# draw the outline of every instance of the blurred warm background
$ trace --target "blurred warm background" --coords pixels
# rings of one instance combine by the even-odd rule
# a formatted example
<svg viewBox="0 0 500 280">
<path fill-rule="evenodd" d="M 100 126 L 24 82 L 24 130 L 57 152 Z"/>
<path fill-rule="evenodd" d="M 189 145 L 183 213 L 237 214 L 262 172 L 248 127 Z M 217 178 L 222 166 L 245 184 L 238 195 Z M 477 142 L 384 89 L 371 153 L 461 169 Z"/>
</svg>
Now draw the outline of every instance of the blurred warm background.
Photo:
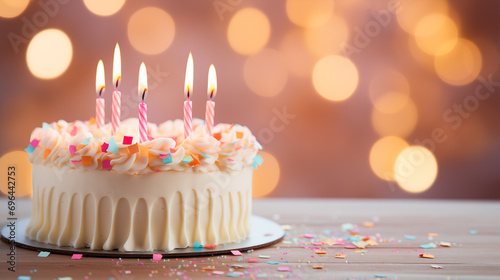
<svg viewBox="0 0 500 280">
<path fill-rule="evenodd" d="M 95 113 L 95 73 L 98 60 L 104 60 L 107 89 L 105 94 L 108 122 L 111 114 L 112 70 L 113 51 L 116 43 L 120 44 L 122 59 L 122 118 L 136 117 L 138 70 L 142 60 L 147 65 L 149 77 L 149 120 L 156 123 L 182 117 L 183 88 L 186 62 L 189 52 L 194 54 L 194 117 L 204 118 L 208 67 L 213 63 L 217 69 L 218 83 L 216 122 L 239 123 L 249 127 L 264 147 L 262 154 L 265 163 L 255 172 L 254 195 L 279 197 L 443 198 L 500 199 L 500 21 L 500 1 L 438 0 L 253 0 L 167 1 L 93 0 L 0 0 L 0 110 L 2 171 L 9 162 L 22 160 L 25 149 L 32 129 L 46 121 L 88 119 Z M 30 193 L 25 189 L 19 189 L 17 194 Z"/>
</svg>

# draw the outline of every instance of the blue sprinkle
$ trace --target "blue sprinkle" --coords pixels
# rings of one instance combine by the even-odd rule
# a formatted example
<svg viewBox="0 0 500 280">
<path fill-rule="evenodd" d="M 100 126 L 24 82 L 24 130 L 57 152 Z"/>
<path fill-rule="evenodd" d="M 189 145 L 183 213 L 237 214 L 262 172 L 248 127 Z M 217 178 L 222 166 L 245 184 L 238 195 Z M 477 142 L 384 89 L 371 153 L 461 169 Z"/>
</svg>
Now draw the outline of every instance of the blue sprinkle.
<svg viewBox="0 0 500 280">
<path fill-rule="evenodd" d="M 416 236 L 409 235 L 405 235 L 404 238 L 408 240 L 415 240 L 416 238 Z"/>
<path fill-rule="evenodd" d="M 259 166 L 263 163 L 263 159 L 258 153 L 254 158 L 253 163 L 252 165 L 254 169 L 257 169 L 257 166 Z"/>
<path fill-rule="evenodd" d="M 38 257 L 48 257 L 50 254 L 50 252 L 42 251 L 38 254 Z"/>
<path fill-rule="evenodd" d="M 238 277 L 241 275 L 237 273 L 227 273 L 226 276 L 233 277 Z"/>
<path fill-rule="evenodd" d="M 471 230 L 470 229 L 469 234 L 473 235 L 477 235 L 478 233 L 478 231 L 476 230 Z"/>
<path fill-rule="evenodd" d="M 29 276 L 20 276 L 16 279 L 21 280 L 31 280 L 31 277 Z"/>
<path fill-rule="evenodd" d="M 252 253 L 252 250 L 247 250 L 247 253 Z"/>
<path fill-rule="evenodd" d="M 373 275 L 377 278 L 387 278 L 387 276 L 386 275 L 378 274 Z"/>
<path fill-rule="evenodd" d="M 193 247 L 196 248 L 203 248 L 203 245 L 202 244 L 198 242 L 194 242 L 194 243 Z"/>
<path fill-rule="evenodd" d="M 53 127 L 49 124 L 45 122 L 43 122 L 42 127 L 44 129 L 52 128 Z"/>
<path fill-rule="evenodd" d="M 203 157 L 208 158 L 210 157 L 204 154 L 200 151 L 198 151 Z"/>
<path fill-rule="evenodd" d="M 171 154 L 169 152 L 168 156 L 169 155 L 168 157 L 162 159 L 163 164 L 173 163 L 171 162 L 173 162 Z"/>
<path fill-rule="evenodd" d="M 349 238 L 352 242 L 356 242 L 361 241 L 361 238 L 358 236 L 350 236 Z"/>
<path fill-rule="evenodd" d="M 25 150 L 26 152 L 31 153 L 34 151 L 34 148 L 30 143 L 27 148 Z"/>
<path fill-rule="evenodd" d="M 262 150 L 263 148 L 261 144 L 256 140 L 255 139 L 255 144 L 259 150 Z"/>
<path fill-rule="evenodd" d="M 269 264 L 275 265 L 279 264 L 279 262 L 271 261 L 266 262 Z"/>
<path fill-rule="evenodd" d="M 426 249 L 430 249 L 435 248 L 438 246 L 433 243 L 428 243 L 430 244 L 426 244 L 420 245 L 420 248 Z"/>
<path fill-rule="evenodd" d="M 230 153 L 218 153 L 221 155 L 229 156 L 233 155 L 234 152 Z"/>
<path fill-rule="evenodd" d="M 91 144 L 90 143 L 91 137 L 87 138 L 84 142 L 83 140 L 82 144 L 87 145 Z"/>
<path fill-rule="evenodd" d="M 107 151 L 110 152 L 115 153 L 119 153 L 119 149 L 117 144 L 113 137 L 108 141 L 108 146 L 109 144 Z"/>
<path fill-rule="evenodd" d="M 185 157 L 183 160 L 184 163 L 188 163 L 194 160 L 193 159 L 191 156 L 187 156 L 189 157 Z"/>
</svg>

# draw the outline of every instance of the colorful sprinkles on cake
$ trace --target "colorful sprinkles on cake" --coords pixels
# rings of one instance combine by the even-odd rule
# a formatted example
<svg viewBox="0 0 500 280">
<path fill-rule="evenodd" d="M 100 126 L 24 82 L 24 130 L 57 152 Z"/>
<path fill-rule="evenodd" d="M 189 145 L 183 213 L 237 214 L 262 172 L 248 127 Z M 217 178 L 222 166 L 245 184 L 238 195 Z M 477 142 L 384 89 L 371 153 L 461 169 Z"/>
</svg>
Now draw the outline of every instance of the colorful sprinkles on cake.
<svg viewBox="0 0 500 280">
<path fill-rule="evenodd" d="M 26 149 L 33 163 L 49 164 L 57 161 L 60 166 L 63 158 L 68 158 L 67 163 L 72 168 L 102 169 L 101 170 L 124 172 L 123 168 L 117 168 L 116 166 L 128 160 L 148 161 L 144 172 L 159 172 L 173 169 L 175 170 L 189 168 L 196 172 L 204 172 L 224 169 L 230 171 L 236 171 L 245 166 L 251 166 L 255 169 L 262 164 L 263 160 L 257 153 L 262 147 L 246 127 L 227 124 L 218 124 L 213 127 L 213 136 L 207 135 L 203 125 L 203 121 L 195 119 L 193 123 L 193 133 L 189 139 L 185 139 L 181 131 L 168 137 L 164 137 L 158 132 L 161 127 L 170 125 L 173 131 L 175 122 L 163 124 L 159 127 L 154 126 L 155 134 L 149 136 L 149 140 L 143 143 L 138 142 L 136 135 L 120 132 L 130 126 L 134 119 L 125 120 L 121 124 L 120 130 L 111 137 L 109 125 L 98 130 L 93 118 L 88 121 L 77 121 L 70 123 L 61 121 L 50 124 L 44 123 L 41 129 L 37 129 L 33 132 L 31 141 Z M 124 171 L 125 173 L 140 174 L 141 172 Z"/>
</svg>

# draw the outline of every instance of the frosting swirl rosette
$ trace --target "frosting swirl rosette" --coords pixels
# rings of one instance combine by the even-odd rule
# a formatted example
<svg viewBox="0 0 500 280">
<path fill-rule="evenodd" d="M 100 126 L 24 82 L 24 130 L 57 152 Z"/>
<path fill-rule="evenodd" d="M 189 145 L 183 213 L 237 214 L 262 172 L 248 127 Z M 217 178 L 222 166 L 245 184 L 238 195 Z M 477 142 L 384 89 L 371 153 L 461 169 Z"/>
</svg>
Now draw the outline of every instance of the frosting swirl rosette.
<svg viewBox="0 0 500 280">
<path fill-rule="evenodd" d="M 182 120 L 167 121 L 159 125 L 148 123 L 148 131 L 149 141 L 139 143 L 139 126 L 138 119 L 132 118 L 123 121 L 117 132 L 112 136 L 110 123 L 98 130 L 93 119 L 86 121 L 75 121 L 71 123 L 62 120 L 50 124 L 44 123 L 41 128 L 37 128 L 32 132 L 29 145 L 26 150 L 32 163 L 63 168 L 72 168 L 82 170 L 100 169 L 104 171 L 116 172 L 137 175 L 155 172 L 170 171 L 207 172 L 224 170 L 231 172 L 240 170 L 246 166 L 256 166 L 261 164 L 262 160 L 257 154 L 258 150 L 262 148 L 248 128 L 240 125 L 219 124 L 214 127 L 212 136 L 207 134 L 203 121 L 198 119 L 193 119 L 193 133 L 185 140 Z"/>
</svg>

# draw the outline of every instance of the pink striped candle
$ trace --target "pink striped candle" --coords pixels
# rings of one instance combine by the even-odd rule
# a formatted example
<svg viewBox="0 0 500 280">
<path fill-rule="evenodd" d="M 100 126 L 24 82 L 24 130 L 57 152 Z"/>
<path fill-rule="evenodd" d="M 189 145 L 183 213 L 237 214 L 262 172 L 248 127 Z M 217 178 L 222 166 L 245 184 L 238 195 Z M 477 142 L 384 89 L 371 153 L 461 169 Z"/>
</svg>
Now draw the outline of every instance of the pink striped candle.
<svg viewBox="0 0 500 280">
<path fill-rule="evenodd" d="M 103 94 L 105 89 L 105 84 L 104 69 L 102 60 L 101 59 L 98 63 L 96 73 L 96 96 L 97 94 L 96 103 L 96 123 L 98 128 L 100 129 L 104 127 L 105 109 L 105 101 L 102 97 Z"/>
<path fill-rule="evenodd" d="M 215 68 L 213 64 L 209 67 L 208 79 L 207 96 L 209 100 L 207 101 L 206 105 L 205 126 L 207 134 L 211 136 L 214 133 L 212 132 L 214 125 L 215 103 L 212 99 L 215 98 L 217 91 L 217 81 Z"/>
<path fill-rule="evenodd" d="M 188 98 L 184 103 L 184 132 L 185 138 L 188 138 L 192 133 L 192 103 L 189 99 L 189 96 Z"/>
<path fill-rule="evenodd" d="M 148 141 L 147 119 L 147 104 L 143 102 L 142 101 L 139 105 L 139 123 L 140 141 L 141 143 L 144 142 Z"/>
<path fill-rule="evenodd" d="M 190 99 L 193 89 L 193 74 L 194 76 L 193 69 L 194 71 L 192 54 L 190 52 L 188 59 L 186 69 L 186 71 L 184 93 L 186 100 L 184 103 L 184 135 L 187 139 L 192 133 L 192 103 Z"/>
<path fill-rule="evenodd" d="M 114 55 L 113 68 L 113 83 L 115 87 L 115 91 L 113 92 L 112 99 L 113 103 L 112 104 L 112 134 L 115 134 L 118 129 L 120 125 L 121 105 L 121 93 L 118 89 L 121 78 L 121 57 L 120 50 L 118 42 L 115 47 Z"/>
<path fill-rule="evenodd" d="M 118 129 L 120 125 L 121 104 L 121 92 L 117 90 L 116 89 L 113 93 L 112 115 L 112 134 L 115 134 Z"/>
<path fill-rule="evenodd" d="M 139 125 L 140 143 L 148 141 L 147 118 L 147 104 L 144 102 L 147 96 L 148 91 L 147 86 L 147 73 L 146 68 L 144 63 L 141 63 L 139 73 L 138 93 L 140 102 L 139 107 Z"/>
</svg>

